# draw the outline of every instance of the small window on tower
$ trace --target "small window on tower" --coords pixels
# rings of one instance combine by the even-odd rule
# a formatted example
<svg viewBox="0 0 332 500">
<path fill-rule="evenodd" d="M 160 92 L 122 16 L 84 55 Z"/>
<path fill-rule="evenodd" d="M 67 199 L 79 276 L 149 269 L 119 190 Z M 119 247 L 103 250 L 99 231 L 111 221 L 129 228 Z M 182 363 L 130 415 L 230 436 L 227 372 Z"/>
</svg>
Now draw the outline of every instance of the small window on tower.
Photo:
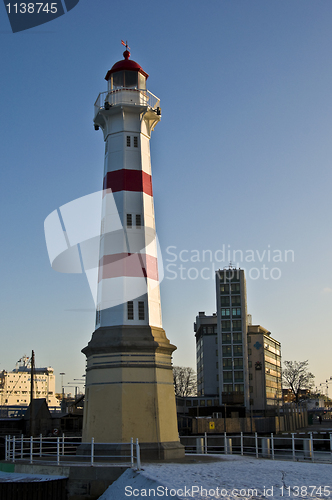
<svg viewBox="0 0 332 500">
<path fill-rule="evenodd" d="M 141 227 L 142 223 L 141 225 L 141 214 L 136 214 L 136 227 Z"/>
<path fill-rule="evenodd" d="M 127 227 L 130 228 L 132 227 L 132 214 L 127 214 Z"/>
<path fill-rule="evenodd" d="M 128 136 L 127 135 L 126 140 L 127 147 L 130 147 L 131 145 L 131 138 L 132 137 Z"/>
<path fill-rule="evenodd" d="M 139 301 L 138 303 L 139 311 L 139 320 L 145 320 L 145 308 L 144 303 L 143 301 Z"/>
<path fill-rule="evenodd" d="M 96 313 L 96 324 L 99 324 L 100 322 L 101 314 L 100 310 L 97 310 Z"/>
<path fill-rule="evenodd" d="M 134 147 L 136 147 L 137 149 L 138 145 L 138 136 L 134 136 Z"/>
<path fill-rule="evenodd" d="M 134 306 L 133 301 L 128 301 L 127 304 L 127 316 L 128 320 L 133 320 L 134 318 Z"/>
</svg>

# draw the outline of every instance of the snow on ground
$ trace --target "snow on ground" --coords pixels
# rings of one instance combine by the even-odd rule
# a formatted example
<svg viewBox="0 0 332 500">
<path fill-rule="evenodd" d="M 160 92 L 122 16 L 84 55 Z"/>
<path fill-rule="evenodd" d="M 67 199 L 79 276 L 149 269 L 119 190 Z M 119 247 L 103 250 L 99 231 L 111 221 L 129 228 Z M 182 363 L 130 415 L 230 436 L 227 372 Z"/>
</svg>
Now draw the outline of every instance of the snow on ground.
<svg viewBox="0 0 332 500">
<path fill-rule="evenodd" d="M 301 463 L 286 461 L 268 460 L 237 456 L 219 456 L 215 461 L 198 463 L 199 456 L 195 455 L 195 463 L 179 464 L 156 464 L 142 465 L 142 469 L 139 473 L 129 469 L 115 482 L 109 487 L 99 500 L 124 500 L 130 498 L 159 498 L 188 499 L 192 498 L 205 500 L 220 499 L 228 500 L 241 499 L 245 500 L 249 499 L 292 498 L 319 500 L 327 499 L 332 500 L 332 464 Z"/>
</svg>

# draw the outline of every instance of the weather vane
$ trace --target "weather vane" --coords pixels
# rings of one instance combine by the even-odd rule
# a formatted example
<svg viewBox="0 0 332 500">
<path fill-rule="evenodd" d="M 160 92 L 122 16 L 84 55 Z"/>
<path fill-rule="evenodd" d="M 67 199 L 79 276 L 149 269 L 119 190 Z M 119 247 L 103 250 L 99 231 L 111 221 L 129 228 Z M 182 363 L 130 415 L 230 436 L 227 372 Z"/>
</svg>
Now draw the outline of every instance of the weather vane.
<svg viewBox="0 0 332 500">
<path fill-rule="evenodd" d="M 125 43 L 122 39 L 121 42 L 121 44 L 125 46 L 126 48 L 126 50 L 130 50 L 130 46 L 129 48 L 127 41 Z"/>
</svg>

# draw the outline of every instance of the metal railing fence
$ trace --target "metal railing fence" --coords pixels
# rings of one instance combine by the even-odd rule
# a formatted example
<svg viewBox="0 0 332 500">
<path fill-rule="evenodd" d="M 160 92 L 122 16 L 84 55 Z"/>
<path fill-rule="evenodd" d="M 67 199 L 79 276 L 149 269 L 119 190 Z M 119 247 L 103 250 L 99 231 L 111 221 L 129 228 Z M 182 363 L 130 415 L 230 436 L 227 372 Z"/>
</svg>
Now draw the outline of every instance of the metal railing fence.
<svg viewBox="0 0 332 500">
<path fill-rule="evenodd" d="M 315 433 L 311 432 L 307 434 L 303 433 L 287 435 L 277 435 L 273 434 L 261 436 L 257 432 L 253 434 L 246 434 L 242 432 L 239 434 L 225 434 L 214 435 L 206 433 L 198 436 L 182 436 L 180 439 L 185 448 L 186 453 L 213 454 L 235 454 L 255 456 L 257 458 L 281 459 L 297 461 L 306 461 L 332 463 L 332 432 L 327 433 L 328 437 L 315 436 Z"/>
<path fill-rule="evenodd" d="M 115 451 L 111 454 L 101 454 L 99 450 L 96 454 L 96 444 L 93 437 L 89 443 L 83 443 L 80 438 L 67 437 L 64 435 L 56 437 L 45 437 L 41 435 L 37 437 L 10 436 L 8 434 L 5 438 L 5 460 L 15 463 L 21 461 L 27 461 L 31 464 L 35 463 L 46 462 L 56 463 L 58 465 L 69 465 L 88 464 L 92 466 L 109 463 L 125 465 L 129 465 L 133 468 L 140 470 L 141 466 L 140 455 L 140 446 L 137 438 L 135 443 L 133 437 L 129 443 L 97 443 L 98 446 L 104 447 L 115 446 Z M 122 446 L 121 454 L 117 454 L 116 446 Z M 76 452 L 84 444 L 84 452 Z"/>
<path fill-rule="evenodd" d="M 155 109 L 160 105 L 160 99 L 153 94 L 149 91 L 145 89 L 122 88 L 114 90 L 103 92 L 99 94 L 94 105 L 94 116 L 96 116 L 100 109 L 108 109 L 113 106 L 118 104 L 122 104 L 139 105 L 146 106 Z"/>
</svg>

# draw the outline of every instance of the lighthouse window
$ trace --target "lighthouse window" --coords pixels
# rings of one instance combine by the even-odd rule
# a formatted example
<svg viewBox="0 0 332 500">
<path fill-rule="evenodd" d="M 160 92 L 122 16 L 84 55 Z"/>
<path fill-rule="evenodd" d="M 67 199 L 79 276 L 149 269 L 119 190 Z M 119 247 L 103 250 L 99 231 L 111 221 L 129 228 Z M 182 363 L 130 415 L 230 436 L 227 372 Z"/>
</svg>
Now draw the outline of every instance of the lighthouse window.
<svg viewBox="0 0 332 500">
<path fill-rule="evenodd" d="M 128 136 L 126 138 L 126 143 L 127 147 L 130 147 L 131 145 L 131 138 L 132 137 Z"/>
<path fill-rule="evenodd" d="M 136 147 L 137 149 L 138 145 L 138 136 L 134 136 L 134 147 Z"/>
<path fill-rule="evenodd" d="M 134 318 L 134 308 L 133 301 L 128 301 L 127 304 L 127 319 L 129 320 L 133 320 Z"/>
<path fill-rule="evenodd" d="M 146 89 L 146 79 L 143 75 L 139 73 L 138 76 L 139 89 L 144 90 Z"/>
<path fill-rule="evenodd" d="M 136 214 L 136 227 L 141 227 L 141 214 Z"/>
<path fill-rule="evenodd" d="M 124 74 L 125 85 L 123 85 L 127 88 L 137 88 L 138 84 L 138 73 L 135 71 L 125 71 Z"/>
<path fill-rule="evenodd" d="M 132 214 L 127 214 L 127 227 L 130 228 L 132 227 Z"/>
<path fill-rule="evenodd" d="M 139 320 L 144 320 L 145 318 L 145 312 L 144 303 L 143 301 L 139 301 L 138 303 L 139 313 Z"/>
<path fill-rule="evenodd" d="M 119 88 L 124 87 L 124 72 L 121 71 L 119 72 L 114 73 L 112 77 L 113 87 L 115 89 Z"/>
</svg>

